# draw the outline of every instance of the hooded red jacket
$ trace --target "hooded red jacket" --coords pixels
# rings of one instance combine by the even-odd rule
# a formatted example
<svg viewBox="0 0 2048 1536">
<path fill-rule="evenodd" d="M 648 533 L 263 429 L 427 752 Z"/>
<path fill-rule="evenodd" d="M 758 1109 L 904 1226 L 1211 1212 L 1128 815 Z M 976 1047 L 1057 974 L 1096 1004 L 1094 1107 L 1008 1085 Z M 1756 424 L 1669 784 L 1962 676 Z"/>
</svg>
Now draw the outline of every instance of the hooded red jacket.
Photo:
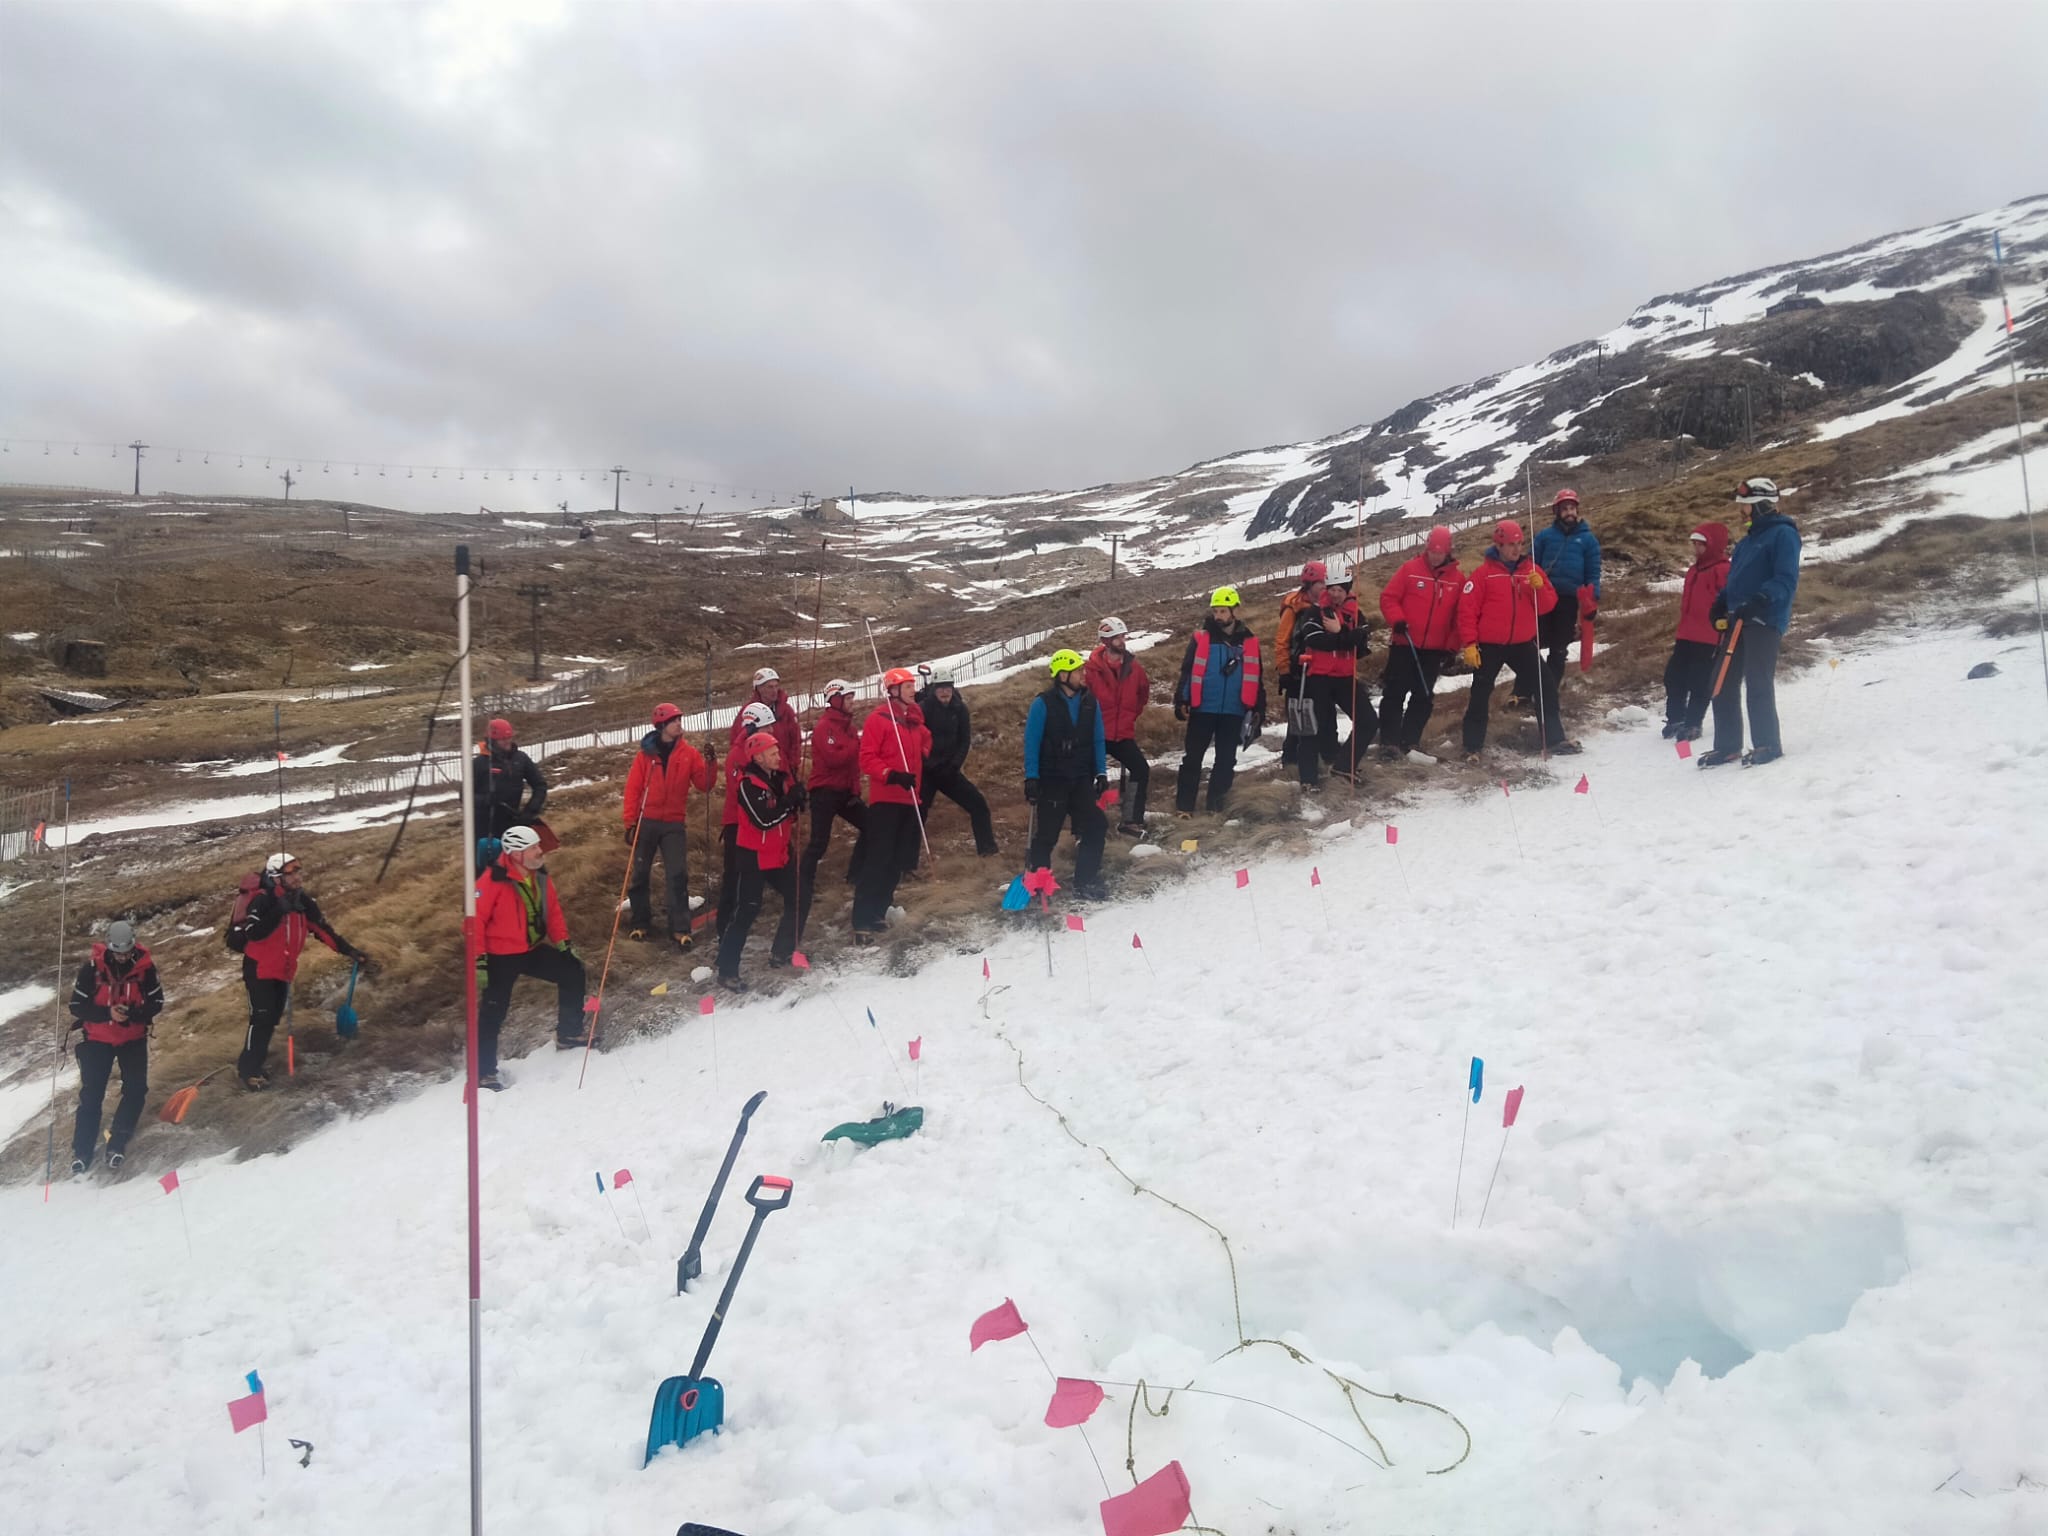
<svg viewBox="0 0 2048 1536">
<path fill-rule="evenodd" d="M 1134 737 L 1136 720 L 1149 702 L 1149 677 L 1136 657 L 1128 654 L 1119 662 L 1104 643 L 1090 654 L 1084 668 L 1084 679 L 1095 698 L 1106 741 L 1128 740 Z"/>
<path fill-rule="evenodd" d="M 1465 577 L 1455 558 L 1439 566 L 1431 566 L 1424 555 L 1418 555 L 1402 565 L 1383 589 L 1380 599 L 1381 612 L 1388 623 L 1406 622 L 1409 638 L 1418 650 L 1448 651 L 1458 647 L 1457 609 Z M 1395 649 L 1403 648 L 1398 638 L 1393 642 Z"/>
<path fill-rule="evenodd" d="M 1526 554 L 1511 567 L 1502 561 L 1496 548 L 1488 547 L 1485 557 L 1461 590 L 1456 614 L 1461 646 L 1477 644 L 1519 644 L 1536 638 L 1539 616 L 1549 612 L 1556 604 L 1556 591 L 1546 577 L 1540 586 L 1532 587 L 1531 576 L 1538 569 Z"/>
<path fill-rule="evenodd" d="M 1717 645 L 1722 634 L 1713 627 L 1711 611 L 1714 602 L 1726 587 L 1730 563 L 1729 557 L 1730 529 L 1718 522 L 1707 522 L 1693 530 L 1705 539 L 1705 551 L 1685 572 L 1679 618 L 1675 639 Z"/>
<path fill-rule="evenodd" d="M 828 789 L 858 794 L 860 739 L 851 711 L 834 705 L 820 712 L 811 737 L 811 774 L 809 787 L 814 791 Z"/>
<path fill-rule="evenodd" d="M 658 748 L 658 732 L 648 732 L 634 756 L 626 782 L 622 807 L 623 824 L 629 828 L 641 817 L 672 823 L 685 823 L 690 790 L 708 791 L 714 783 L 715 771 L 688 741 L 678 736 L 664 763 Z"/>
<path fill-rule="evenodd" d="M 860 770 L 868 776 L 868 804 L 914 804 L 918 794 L 887 782 L 890 771 L 904 771 L 921 783 L 922 764 L 932 744 L 919 707 L 887 700 L 869 715 L 863 725 L 859 761 Z"/>
</svg>

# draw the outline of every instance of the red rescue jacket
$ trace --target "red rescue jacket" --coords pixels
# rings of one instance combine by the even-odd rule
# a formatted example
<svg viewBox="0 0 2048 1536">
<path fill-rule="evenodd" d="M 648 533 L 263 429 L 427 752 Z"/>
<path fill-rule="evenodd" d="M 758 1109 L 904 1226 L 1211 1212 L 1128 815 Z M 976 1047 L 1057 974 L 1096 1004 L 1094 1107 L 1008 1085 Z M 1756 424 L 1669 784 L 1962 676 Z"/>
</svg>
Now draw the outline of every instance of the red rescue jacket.
<svg viewBox="0 0 2048 1536">
<path fill-rule="evenodd" d="M 257 979 L 293 982 L 306 938 L 313 937 L 337 953 L 349 954 L 349 947 L 329 928 L 315 900 L 302 890 L 298 907 L 285 906 L 278 888 L 267 884 L 252 900 L 249 911 L 251 935 L 243 951 L 245 965 L 253 963 Z M 273 923 L 259 938 L 254 931 Z"/>
<path fill-rule="evenodd" d="M 861 737 L 859 767 L 867 777 L 867 803 L 912 805 L 917 799 L 917 792 L 887 783 L 887 774 L 893 771 L 907 772 L 921 784 L 922 763 L 932 743 L 919 708 L 887 700 L 864 721 Z"/>
<path fill-rule="evenodd" d="M 812 732 L 810 789 L 815 790 L 831 789 L 858 794 L 860 741 L 858 730 L 850 711 L 834 705 L 822 711 Z"/>
<path fill-rule="evenodd" d="M 770 770 L 751 760 L 741 774 L 738 797 L 741 813 L 737 831 L 737 846 L 753 850 L 762 870 L 778 869 L 788 865 L 797 812 L 792 795 L 793 781 L 784 770 Z"/>
<path fill-rule="evenodd" d="M 1461 590 L 1457 608 L 1457 621 L 1461 645 L 1522 643 L 1536 638 L 1539 616 L 1550 611 L 1556 604 L 1556 591 L 1546 578 L 1540 587 L 1531 587 L 1531 573 L 1537 569 L 1527 554 L 1511 568 L 1501 560 L 1496 549 L 1489 546 L 1484 559 Z"/>
<path fill-rule="evenodd" d="M 1730 563 L 1729 556 L 1730 530 L 1720 522 L 1707 522 L 1695 529 L 1706 541 L 1704 553 L 1684 574 L 1680 612 L 1675 639 L 1718 645 L 1722 633 L 1713 627 L 1711 607 L 1726 588 Z"/>
<path fill-rule="evenodd" d="M 1455 558 L 1433 568 L 1425 555 L 1417 555 L 1399 568 L 1381 592 L 1380 609 L 1389 624 L 1406 622 L 1409 639 L 1418 650 L 1446 651 L 1458 648 L 1457 611 L 1464 576 Z M 1405 643 L 1397 636 L 1391 644 L 1395 650 L 1405 649 Z"/>
<path fill-rule="evenodd" d="M 1149 678 L 1141 662 L 1127 653 L 1120 662 L 1105 644 L 1097 647 L 1090 655 L 1084 667 L 1084 678 L 1096 701 L 1106 740 L 1128 740 L 1134 737 L 1136 720 L 1149 702 Z"/>
<path fill-rule="evenodd" d="M 539 916 L 542 942 L 558 945 L 568 940 L 566 923 L 552 882 L 545 869 L 534 872 L 530 879 L 512 867 L 507 856 L 500 856 L 477 880 L 477 915 L 482 952 L 488 955 L 524 954 L 537 946 L 529 916 Z M 529 900 L 537 910 L 530 912 Z"/>
<path fill-rule="evenodd" d="M 659 751 L 657 731 L 644 736 L 629 769 L 622 805 L 623 824 L 629 828 L 641 817 L 665 822 L 686 823 L 690 790 L 707 791 L 714 785 L 714 769 L 685 738 L 677 737 L 664 763 Z"/>
<path fill-rule="evenodd" d="M 801 757 L 803 738 L 799 719 L 786 694 L 774 707 L 776 716 L 775 722 L 769 729 L 776 737 L 785 771 L 790 773 L 794 782 Z M 744 740 L 754 732 L 743 726 L 740 715 L 736 714 L 729 733 L 730 747 L 737 754 Z M 765 703 L 757 692 L 751 695 L 747 703 Z M 747 706 L 741 705 L 741 715 Z"/>
<path fill-rule="evenodd" d="M 129 967 L 117 977 L 107 960 L 107 946 L 101 941 L 91 946 L 90 957 L 77 976 L 70 1006 L 88 1040 L 117 1046 L 129 1044 L 144 1038 L 153 1019 L 163 1006 L 162 991 L 149 950 L 137 943 Z M 110 1011 L 117 1006 L 128 1010 L 126 1022 L 114 1022 Z"/>
</svg>

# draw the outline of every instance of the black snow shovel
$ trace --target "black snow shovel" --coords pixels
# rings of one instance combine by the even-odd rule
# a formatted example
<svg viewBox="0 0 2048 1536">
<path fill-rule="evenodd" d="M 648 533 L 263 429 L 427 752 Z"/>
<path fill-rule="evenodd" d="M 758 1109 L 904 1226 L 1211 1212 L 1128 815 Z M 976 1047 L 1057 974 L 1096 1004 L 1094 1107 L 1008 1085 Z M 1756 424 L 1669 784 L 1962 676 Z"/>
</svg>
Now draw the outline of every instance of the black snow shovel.
<svg viewBox="0 0 2048 1536">
<path fill-rule="evenodd" d="M 734 1134 L 685 1252 L 678 1262 L 676 1294 L 683 1295 L 687 1282 L 701 1276 L 701 1247 L 714 1216 L 716 1208 L 747 1131 L 751 1116 L 765 1099 L 766 1091 L 762 1090 L 753 1095 L 744 1105 Z"/>
<path fill-rule="evenodd" d="M 667 1445 L 684 1446 L 703 1432 L 719 1432 L 723 1422 L 724 1390 L 720 1381 L 703 1375 L 723 1321 L 766 1215 L 788 1205 L 793 1186 L 787 1177 L 757 1175 L 746 1197 L 755 1214 L 739 1249 L 687 1375 L 667 1378 L 658 1388 L 651 1415 L 644 1467 Z"/>
</svg>

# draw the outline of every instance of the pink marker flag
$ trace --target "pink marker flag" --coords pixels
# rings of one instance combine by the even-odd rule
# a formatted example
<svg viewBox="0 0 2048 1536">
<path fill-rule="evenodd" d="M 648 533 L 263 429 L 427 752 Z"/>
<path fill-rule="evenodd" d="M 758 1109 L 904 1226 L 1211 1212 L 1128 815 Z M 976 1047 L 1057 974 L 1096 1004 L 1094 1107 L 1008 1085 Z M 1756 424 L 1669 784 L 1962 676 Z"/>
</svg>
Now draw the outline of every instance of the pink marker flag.
<svg viewBox="0 0 2048 1536">
<path fill-rule="evenodd" d="M 1249 886 L 1249 875 L 1248 868 L 1239 868 L 1235 873 L 1235 881 L 1236 887 L 1241 889 Z"/>
<path fill-rule="evenodd" d="M 971 1352 L 976 1351 L 985 1343 L 1004 1340 L 1025 1332 L 1028 1326 L 1019 1314 L 1013 1300 L 1006 1298 L 1001 1305 L 979 1316 L 972 1325 L 970 1332 Z"/>
<path fill-rule="evenodd" d="M 989 963 L 985 957 L 982 962 L 982 973 L 985 980 L 991 979 Z"/>
<path fill-rule="evenodd" d="M 1509 785 L 1507 780 L 1503 779 L 1500 784 L 1504 797 L 1510 797 L 1510 792 Z"/>
<path fill-rule="evenodd" d="M 1524 1089 L 1519 1086 L 1507 1093 L 1504 1104 L 1503 1119 L 1504 1128 L 1511 1127 L 1515 1122 L 1523 1097 Z"/>
<path fill-rule="evenodd" d="M 790 964 L 795 969 L 807 971 L 810 967 L 810 963 L 803 951 L 793 951 L 790 958 Z"/>
<path fill-rule="evenodd" d="M 1143 947 L 1140 936 L 1134 932 L 1131 945 L 1133 949 L 1142 950 Z"/>
<path fill-rule="evenodd" d="M 1066 928 L 1070 931 L 1085 932 L 1084 921 L 1080 914 L 1067 914 L 1065 921 Z"/>
<path fill-rule="evenodd" d="M 281 763 L 288 761 L 288 754 L 280 750 L 276 752 L 276 758 Z"/>
<path fill-rule="evenodd" d="M 233 1432 L 238 1433 L 267 1420 L 267 1409 L 264 1394 L 259 1391 L 239 1399 L 231 1400 L 227 1405 Z"/>
<path fill-rule="evenodd" d="M 714 1011 L 715 1003 L 712 995 L 706 994 L 700 998 L 699 1009 L 700 1015 L 711 1015 Z"/>
<path fill-rule="evenodd" d="M 1103 1388 L 1092 1380 L 1059 1377 L 1043 1421 L 1049 1427 L 1072 1427 L 1086 1422 L 1103 1402 L 1105 1395 Z"/>
<path fill-rule="evenodd" d="M 908 1051 L 909 1057 L 913 1062 L 921 1060 L 921 1036 L 912 1039 L 908 1044 Z"/>
<path fill-rule="evenodd" d="M 1387 824 L 1385 830 L 1385 840 L 1388 845 L 1398 845 L 1399 837 L 1398 828 L 1392 824 Z"/>
<path fill-rule="evenodd" d="M 1321 885 L 1321 881 L 1318 867 L 1312 866 L 1311 877 L 1310 883 L 1312 887 L 1317 887 Z"/>
<path fill-rule="evenodd" d="M 1583 774 L 1574 789 L 1574 793 L 1585 795 L 1590 793 L 1589 778 Z"/>
<path fill-rule="evenodd" d="M 1189 1518 L 1191 1494 L 1188 1478 L 1176 1460 L 1125 1493 L 1099 1502 L 1105 1536 L 1164 1536 L 1181 1528 Z"/>
<path fill-rule="evenodd" d="M 1675 743 L 1677 756 L 1682 760 L 1691 758 L 1693 754 L 1690 742 L 1681 738 Z"/>
<path fill-rule="evenodd" d="M 601 1000 L 594 996 L 587 999 L 583 1006 L 583 1012 L 596 1015 L 600 1010 Z"/>
<path fill-rule="evenodd" d="M 633 1179 L 629 1169 L 621 1168 L 614 1175 L 614 1189 L 624 1187 L 632 1183 Z"/>
<path fill-rule="evenodd" d="M 161 1176 L 158 1182 L 167 1195 L 175 1192 L 180 1186 L 180 1179 L 176 1170 L 172 1170 Z"/>
</svg>

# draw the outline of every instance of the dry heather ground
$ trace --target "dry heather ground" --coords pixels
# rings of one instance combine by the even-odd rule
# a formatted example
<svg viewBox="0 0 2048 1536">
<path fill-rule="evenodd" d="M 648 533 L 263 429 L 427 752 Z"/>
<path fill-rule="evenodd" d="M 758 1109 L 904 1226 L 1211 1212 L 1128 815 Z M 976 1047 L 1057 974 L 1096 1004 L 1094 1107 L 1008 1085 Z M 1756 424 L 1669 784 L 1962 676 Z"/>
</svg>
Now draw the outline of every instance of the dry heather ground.
<svg viewBox="0 0 2048 1536">
<path fill-rule="evenodd" d="M 447 538 L 415 538 L 344 554 L 260 548 L 253 536 L 289 514 L 253 509 L 223 517 L 225 529 L 183 529 L 192 557 L 153 555 L 121 576 L 108 692 L 139 701 L 117 726 L 46 725 L 38 689 L 64 680 L 25 651 L 0 656 L 0 789 L 71 777 L 82 813 L 100 815 L 193 793 L 179 762 L 260 756 L 271 747 L 272 705 L 222 691 L 353 680 L 349 661 L 392 662 L 367 678 L 397 687 L 379 698 L 285 708 L 287 752 L 355 741 L 352 758 L 416 751 L 452 646 Z M 450 1075 L 459 1064 L 459 855 L 445 801 L 409 823 L 315 837 L 300 849 L 327 912 L 381 967 L 358 991 L 362 1036 L 338 1042 L 331 1024 L 348 968 L 314 948 L 294 1000 L 299 1074 L 266 1095 L 248 1095 L 216 1076 L 182 1127 L 159 1125 L 153 1112 L 168 1092 L 232 1061 L 245 1018 L 237 964 L 218 939 L 236 881 L 274 845 L 274 826 L 221 821 L 91 838 L 70 866 L 66 984 L 86 932 L 123 913 L 141 920 L 173 996 L 152 1052 L 150 1114 L 135 1145 L 137 1169 L 209 1152 L 282 1150 L 321 1124 Z M 564 716 L 521 719 L 525 733 L 639 718 L 655 698 L 701 704 L 708 645 L 717 702 L 741 698 L 754 665 L 772 661 L 793 684 L 874 670 L 855 629 L 812 660 L 796 649 L 814 607 L 817 553 L 711 563 L 667 551 L 494 551 L 477 643 L 480 683 L 522 676 L 526 620 L 510 589 L 540 574 L 563 598 L 549 618 L 551 652 L 653 658 L 651 672 Z M 1616 703 L 1658 705 L 1675 601 L 1646 587 L 1683 569 L 1691 526 L 1712 518 L 1740 527 L 1727 487 L 1742 473 L 1767 473 L 1802 490 L 1794 511 L 1822 516 L 1845 486 L 1992 430 L 2011 405 L 1983 395 L 1837 441 L 1666 463 L 1651 454 L 1611 462 L 1579 482 L 1610 562 L 1597 664 L 1566 684 L 1568 722 L 1583 735 Z M 824 619 L 894 627 L 892 664 L 1056 624 L 1065 642 L 1086 649 L 1096 616 L 1114 610 L 1135 629 L 1190 630 L 1207 586 L 1239 575 L 1232 559 L 966 614 L 895 570 L 860 568 L 827 553 Z M 969 691 L 977 735 L 969 770 L 993 803 L 1004 858 L 977 860 L 963 814 L 942 799 L 932 820 L 933 865 L 901 888 L 910 919 L 876 962 L 902 971 L 979 946 L 999 915 L 999 889 L 1020 866 L 1027 820 L 1019 786 L 1022 717 L 1043 680 L 1033 672 Z M 2023 524 L 1954 518 L 1912 524 L 1857 561 L 1811 565 L 1803 575 L 1792 654 L 1812 660 L 1857 631 L 1926 602 L 1962 611 L 2015 580 L 2027 543 Z M 549 817 L 565 844 L 551 862 L 579 947 L 595 964 L 604 953 L 624 872 L 618 804 L 627 751 L 580 752 L 548 763 L 560 791 Z M 1127 895 L 1306 837 L 1296 789 L 1270 768 L 1241 778 L 1230 819 L 1154 823 L 1164 856 L 1136 859 L 1113 837 L 1108 874 Z M 116 596 L 103 561 L 28 568 L 0 560 L 0 603 L 11 628 L 56 630 Z M 60 898 L 52 861 L 0 905 L 0 989 L 52 975 Z M 687 996 L 658 1004 L 648 989 L 685 981 L 687 966 L 639 946 L 620 944 L 606 994 L 611 1037 L 695 1018 Z M 815 975 L 766 981 L 766 988 L 829 985 L 848 938 L 840 829 L 807 940 Z M 1325 814 L 1372 820 L 1437 771 L 1370 763 L 1359 786 L 1324 789 Z M 0 1028 L 0 1072 L 47 1074 L 58 1027 L 48 1009 Z M 1168 813 L 1178 728 L 1162 701 L 1141 721 L 1140 740 L 1154 758 L 1153 810 Z M 1510 778 L 1542 773 L 1533 724 L 1496 710 L 1495 741 Z M 551 1006 L 535 991 L 514 1004 L 507 1054 L 547 1042 Z M 0 1179 L 39 1172 L 48 1124 L 38 1115 L 0 1153 Z M 1157 701 L 1165 700 L 1181 654 L 1178 639 L 1145 653 Z M 716 876 L 700 812 L 692 844 L 693 888 L 707 891 Z M 1447 755 L 1462 701 L 1448 694 L 1431 727 L 1433 748 Z M 1248 588 L 1247 605 L 1267 629 L 1281 591 Z M 1360 590 L 1375 594 L 1397 561 L 1368 566 Z M 1460 540 L 1468 568 L 1486 542 L 1473 532 Z M 1376 683 L 1384 656 L 1377 648 L 1361 670 Z M 1857 531 L 1852 518 L 1828 523 L 1829 537 Z M 1194 860 L 1176 852 L 1183 835 L 1201 842 Z M 201 541 L 234 543 L 231 559 Z"/>
</svg>

